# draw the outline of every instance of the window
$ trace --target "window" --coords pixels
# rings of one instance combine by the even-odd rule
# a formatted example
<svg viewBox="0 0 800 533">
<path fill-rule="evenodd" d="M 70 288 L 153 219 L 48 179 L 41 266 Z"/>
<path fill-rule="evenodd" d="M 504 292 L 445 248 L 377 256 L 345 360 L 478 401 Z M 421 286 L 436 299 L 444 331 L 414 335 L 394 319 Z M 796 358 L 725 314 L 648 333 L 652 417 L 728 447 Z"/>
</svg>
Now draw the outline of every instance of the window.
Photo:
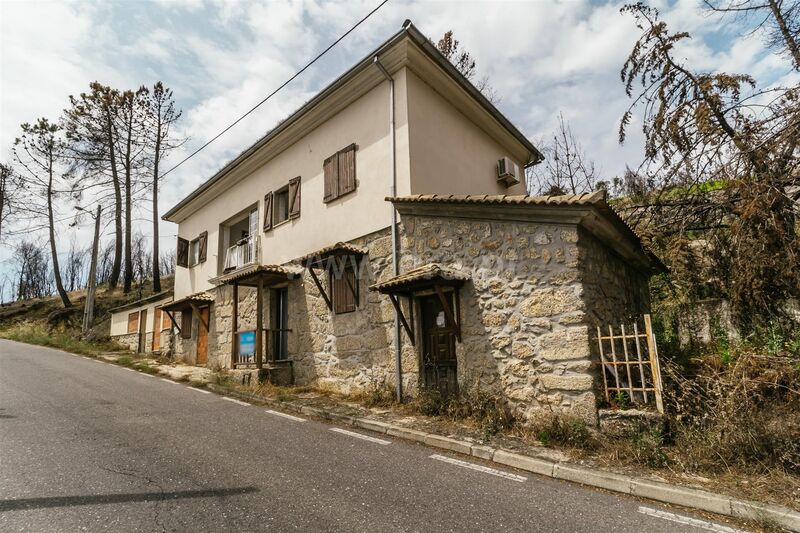
<svg viewBox="0 0 800 533">
<path fill-rule="evenodd" d="M 189 247 L 189 268 L 199 263 L 199 245 L 200 243 L 199 238 L 191 241 Z"/>
<path fill-rule="evenodd" d="M 287 186 L 282 187 L 276 191 L 267 193 L 264 198 L 265 211 L 263 231 L 267 232 L 277 225 L 300 216 L 300 203 L 301 195 L 300 182 L 301 178 L 299 176 L 290 180 Z"/>
<path fill-rule="evenodd" d="M 274 217 L 273 225 L 277 225 L 288 220 L 289 216 L 288 210 L 289 208 L 289 190 L 287 185 L 274 193 L 274 205 L 273 209 Z"/>
<path fill-rule="evenodd" d="M 138 333 L 139 313 L 137 310 L 137 312 L 133 312 L 128 315 L 127 333 L 131 334 L 132 333 Z"/>
<path fill-rule="evenodd" d="M 331 201 L 355 190 L 357 186 L 356 173 L 356 157 L 355 153 L 357 148 L 356 144 L 351 144 L 325 160 L 323 165 L 324 177 L 324 194 L 323 201 L 327 203 Z"/>
<path fill-rule="evenodd" d="M 192 335 L 192 314 L 190 310 L 185 310 L 181 312 L 181 337 L 184 339 L 190 339 Z"/>
<path fill-rule="evenodd" d="M 189 241 L 178 236 L 177 240 L 176 263 L 178 267 L 188 267 L 189 249 Z"/>
<path fill-rule="evenodd" d="M 358 280 L 352 264 L 343 265 L 338 263 L 331 266 L 329 273 L 329 284 L 331 292 L 332 307 L 335 314 L 347 313 L 355 311 L 358 305 Z"/>
<path fill-rule="evenodd" d="M 171 329 L 172 325 L 171 320 L 167 312 L 165 310 L 162 314 L 162 323 L 161 327 L 163 331 L 164 330 Z"/>
</svg>

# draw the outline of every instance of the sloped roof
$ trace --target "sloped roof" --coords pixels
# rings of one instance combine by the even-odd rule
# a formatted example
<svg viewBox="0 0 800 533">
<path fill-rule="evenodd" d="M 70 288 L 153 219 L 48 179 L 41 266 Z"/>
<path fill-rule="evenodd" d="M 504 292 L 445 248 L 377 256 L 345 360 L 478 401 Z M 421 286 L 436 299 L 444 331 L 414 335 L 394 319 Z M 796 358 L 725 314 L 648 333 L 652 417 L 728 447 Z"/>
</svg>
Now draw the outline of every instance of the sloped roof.
<svg viewBox="0 0 800 533">
<path fill-rule="evenodd" d="M 338 242 L 334 244 L 323 248 L 315 252 L 306 255 L 300 258 L 300 263 L 306 266 L 317 266 L 326 259 L 334 256 L 349 255 L 362 256 L 368 253 L 367 248 L 344 242 Z"/>
<path fill-rule="evenodd" d="M 109 310 L 109 312 L 114 313 L 142 306 L 168 298 L 173 298 L 173 293 L 172 289 L 167 291 L 163 291 L 138 300 L 118 306 Z"/>
<path fill-rule="evenodd" d="M 207 292 L 202 291 L 200 292 L 194 293 L 172 302 L 164 306 L 163 309 L 168 310 L 178 310 L 187 308 L 192 304 L 204 304 L 214 302 L 214 296 Z"/>
<path fill-rule="evenodd" d="M 385 198 L 401 209 L 405 205 L 417 205 L 436 204 L 462 206 L 513 207 L 517 209 L 532 208 L 542 208 L 552 213 L 561 208 L 590 208 L 610 226 L 616 234 L 628 243 L 629 251 L 639 255 L 639 261 L 655 272 L 668 270 L 662 261 L 642 244 L 641 238 L 606 200 L 606 192 L 601 190 L 588 193 L 547 196 L 515 195 L 450 195 L 424 194 Z M 592 225 L 592 221 L 587 221 L 587 225 Z"/>
<path fill-rule="evenodd" d="M 544 160 L 544 156 L 519 129 L 514 126 L 492 103 L 443 56 L 436 46 L 407 19 L 401 29 L 317 94 L 288 117 L 233 159 L 163 215 L 161 219 L 178 222 L 172 219 L 182 209 L 218 181 L 271 141 L 276 138 L 310 111 L 364 70 L 370 68 L 374 68 L 374 59 L 387 53 L 406 38 L 420 49 L 424 55 L 439 67 L 452 79 L 485 111 L 530 153 L 531 161 L 525 163 L 532 165 Z"/>
<path fill-rule="evenodd" d="M 446 267 L 435 263 L 431 263 L 413 269 L 407 272 L 370 286 L 370 290 L 381 292 L 392 292 L 399 291 L 419 285 L 424 282 L 432 282 L 438 280 L 459 284 L 470 279 L 469 275 L 464 272 L 450 267 Z"/>
</svg>

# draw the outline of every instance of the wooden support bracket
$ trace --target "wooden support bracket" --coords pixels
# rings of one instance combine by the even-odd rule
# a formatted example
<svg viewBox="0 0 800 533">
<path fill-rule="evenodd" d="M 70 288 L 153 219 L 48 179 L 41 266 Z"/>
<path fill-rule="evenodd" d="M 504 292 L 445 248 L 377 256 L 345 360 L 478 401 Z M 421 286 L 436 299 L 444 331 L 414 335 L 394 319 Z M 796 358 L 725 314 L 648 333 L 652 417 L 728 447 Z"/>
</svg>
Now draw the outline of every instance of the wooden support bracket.
<svg viewBox="0 0 800 533">
<path fill-rule="evenodd" d="M 389 298 L 398 314 L 400 321 L 408 336 L 413 347 L 415 344 L 415 337 L 413 328 L 409 324 L 405 317 L 399 302 L 395 294 L 388 294 Z M 413 306 L 413 302 L 411 305 Z"/>
<path fill-rule="evenodd" d="M 209 323 L 207 321 L 203 321 L 202 316 L 200 312 L 200 310 L 195 304 L 190 302 L 189 306 L 190 305 L 194 313 L 196 313 L 198 317 L 199 322 L 203 325 L 207 333 L 208 332 L 210 331 L 209 327 Z"/>
<path fill-rule="evenodd" d="M 322 297 L 330 311 L 333 311 L 332 303 L 330 299 L 318 278 L 313 268 L 308 268 L 309 272 Z"/>
<path fill-rule="evenodd" d="M 175 319 L 173 312 L 174 311 L 169 311 L 165 310 L 162 312 L 166 313 L 173 325 L 178 331 L 179 334 L 182 334 L 181 328 L 180 326 Z"/>
</svg>

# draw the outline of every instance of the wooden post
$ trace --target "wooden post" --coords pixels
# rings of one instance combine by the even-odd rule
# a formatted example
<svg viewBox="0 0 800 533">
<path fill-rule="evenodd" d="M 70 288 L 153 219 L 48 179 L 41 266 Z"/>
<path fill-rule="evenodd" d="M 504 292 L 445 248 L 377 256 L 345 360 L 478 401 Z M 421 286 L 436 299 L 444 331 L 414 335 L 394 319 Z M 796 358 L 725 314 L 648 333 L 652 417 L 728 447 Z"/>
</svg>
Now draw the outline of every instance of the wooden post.
<svg viewBox="0 0 800 533">
<path fill-rule="evenodd" d="M 654 392 L 658 413 L 664 413 L 662 394 L 662 387 L 659 362 L 656 342 L 652 328 L 651 318 L 650 314 L 645 314 L 644 317 L 646 338 L 651 366 L 651 371 L 653 376 Z"/>
<path fill-rule="evenodd" d="M 603 350 L 602 338 L 600 326 L 597 326 L 597 332 L 598 344 L 600 352 L 601 366 L 601 370 L 604 386 L 606 401 L 610 401 L 607 378 L 606 373 L 606 362 Z"/>
<path fill-rule="evenodd" d="M 238 341 L 238 283 L 234 281 L 232 289 L 232 321 L 231 330 L 232 334 L 231 343 L 231 368 L 236 368 Z"/>
<path fill-rule="evenodd" d="M 93 322 L 94 306 L 96 286 L 96 272 L 98 256 L 100 229 L 100 223 L 102 207 L 98 205 L 95 217 L 95 229 L 87 291 L 87 296 L 85 301 L 85 305 L 82 329 L 84 335 L 87 333 Z"/>
<path fill-rule="evenodd" d="M 630 397 L 629 401 L 632 403 L 634 402 L 634 390 L 632 381 L 631 364 L 630 364 L 627 340 L 624 323 L 621 323 L 621 331 L 624 354 L 626 371 L 628 379 L 628 386 Z M 645 384 L 642 384 L 643 389 Z"/>
<path fill-rule="evenodd" d="M 641 381 L 642 383 L 644 403 L 648 403 L 648 398 L 647 389 L 644 371 L 643 367 L 643 363 L 641 351 L 640 336 L 638 329 L 637 321 L 634 319 L 634 334 L 636 350 Z"/>
<path fill-rule="evenodd" d="M 263 366 L 263 278 L 258 275 L 257 286 L 257 305 L 256 310 L 257 314 L 256 333 L 256 367 L 260 370 Z"/>
</svg>

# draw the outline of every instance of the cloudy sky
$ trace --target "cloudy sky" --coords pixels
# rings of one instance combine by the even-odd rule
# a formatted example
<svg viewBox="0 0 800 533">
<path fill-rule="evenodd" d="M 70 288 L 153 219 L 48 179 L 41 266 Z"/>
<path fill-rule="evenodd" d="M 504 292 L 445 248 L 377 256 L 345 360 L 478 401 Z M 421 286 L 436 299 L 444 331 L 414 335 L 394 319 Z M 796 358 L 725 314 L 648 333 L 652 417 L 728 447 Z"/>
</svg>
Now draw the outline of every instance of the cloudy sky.
<svg viewBox="0 0 800 533">
<path fill-rule="evenodd" d="M 374 7 L 379 0 L 336 2 L 305 1 L 205 0 L 37 2 L 0 0 L 0 160 L 10 160 L 10 147 L 22 123 L 43 116 L 55 119 L 66 105 L 68 95 L 82 92 L 93 79 L 118 88 L 133 88 L 160 80 L 172 88 L 184 115 L 180 128 L 190 141 L 170 158 L 173 163 L 223 129 L 226 125 L 265 96 Z M 638 33 L 630 17 L 619 14 L 621 4 L 590 2 L 584 0 L 516 2 L 427 2 L 392 0 L 325 57 L 248 118 L 166 179 L 161 193 L 163 213 L 226 162 L 401 27 L 407 17 L 435 41 L 449 28 L 475 57 L 480 75 L 488 75 L 500 99 L 499 108 L 534 142 L 550 137 L 561 112 L 607 179 L 621 173 L 626 166 L 640 163 L 641 143 L 634 137 L 623 147 L 617 143 L 618 122 L 628 103 L 618 73 Z M 741 27 L 703 14 L 700 0 L 680 0 L 676 2 L 654 2 L 673 29 L 689 30 L 694 39 L 680 51 L 694 68 L 751 73 L 762 83 L 771 83 L 786 75 L 785 63 L 764 52 L 759 36 L 747 36 Z M 163 223 L 163 246 L 173 246 L 176 227 Z M 69 243 L 71 231 L 64 227 L 60 243 Z M 0 249 L 0 261 L 8 257 L 7 245 Z M 142 232 L 149 233 L 147 223 L 141 221 Z"/>
</svg>

